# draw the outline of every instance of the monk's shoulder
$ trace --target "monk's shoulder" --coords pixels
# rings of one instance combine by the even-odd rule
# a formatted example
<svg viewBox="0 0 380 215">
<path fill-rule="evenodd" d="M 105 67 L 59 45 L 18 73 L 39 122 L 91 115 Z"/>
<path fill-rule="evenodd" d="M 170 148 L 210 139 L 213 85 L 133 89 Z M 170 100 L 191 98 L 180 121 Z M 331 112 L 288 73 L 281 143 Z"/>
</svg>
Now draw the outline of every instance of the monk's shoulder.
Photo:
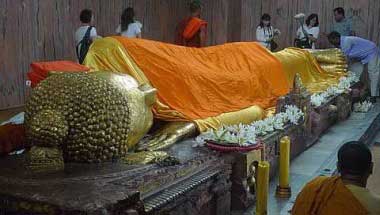
<svg viewBox="0 0 380 215">
<path fill-rule="evenodd" d="M 307 183 L 304 187 L 304 189 L 312 188 L 316 188 L 322 185 L 326 180 L 330 178 L 331 177 L 323 176 L 319 176 L 315 178 Z"/>
</svg>

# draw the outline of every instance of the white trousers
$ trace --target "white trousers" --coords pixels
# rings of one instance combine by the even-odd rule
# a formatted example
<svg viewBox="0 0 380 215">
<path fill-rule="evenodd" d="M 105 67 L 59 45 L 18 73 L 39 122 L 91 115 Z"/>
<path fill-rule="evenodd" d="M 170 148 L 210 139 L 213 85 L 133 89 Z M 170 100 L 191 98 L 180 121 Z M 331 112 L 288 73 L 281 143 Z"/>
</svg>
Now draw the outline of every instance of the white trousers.
<svg viewBox="0 0 380 215">
<path fill-rule="evenodd" d="M 368 73 L 369 77 L 370 87 L 371 96 L 379 96 L 379 90 L 380 70 L 380 61 L 379 57 L 374 58 L 368 62 Z M 356 62 L 349 65 L 349 71 L 353 72 L 355 74 L 359 77 L 360 77 L 364 69 L 364 65 L 360 62 Z"/>
</svg>

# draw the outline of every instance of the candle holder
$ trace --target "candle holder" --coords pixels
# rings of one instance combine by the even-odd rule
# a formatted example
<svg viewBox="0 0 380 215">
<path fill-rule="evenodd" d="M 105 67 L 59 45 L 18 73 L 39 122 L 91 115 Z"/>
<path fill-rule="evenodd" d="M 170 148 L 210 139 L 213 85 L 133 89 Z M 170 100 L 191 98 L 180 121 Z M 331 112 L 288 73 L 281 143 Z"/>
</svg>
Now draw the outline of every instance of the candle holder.
<svg viewBox="0 0 380 215">
<path fill-rule="evenodd" d="M 283 188 L 279 186 L 281 185 L 278 185 L 276 189 L 276 197 L 281 198 L 289 198 L 291 195 L 291 187 L 287 187 Z"/>
</svg>

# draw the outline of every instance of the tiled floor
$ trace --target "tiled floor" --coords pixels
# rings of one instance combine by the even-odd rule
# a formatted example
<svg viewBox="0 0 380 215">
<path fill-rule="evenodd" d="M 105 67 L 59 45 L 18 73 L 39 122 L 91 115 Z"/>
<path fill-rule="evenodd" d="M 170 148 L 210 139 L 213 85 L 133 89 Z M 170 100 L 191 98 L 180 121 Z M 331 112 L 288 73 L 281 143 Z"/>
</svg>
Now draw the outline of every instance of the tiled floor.
<svg viewBox="0 0 380 215">
<path fill-rule="evenodd" d="M 380 112 L 380 104 L 377 104 L 369 113 L 353 113 L 351 117 L 347 120 L 339 123 L 331 128 L 321 137 L 317 143 L 294 159 L 291 163 L 291 169 L 290 171 L 292 194 L 291 198 L 287 199 L 279 199 L 275 197 L 275 193 L 278 182 L 278 178 L 276 175 L 270 183 L 270 191 L 268 207 L 268 214 L 272 215 L 283 214 L 289 214 L 288 212 L 291 208 L 297 195 L 305 184 L 313 178 L 321 173 L 326 166 L 332 166 L 332 169 L 335 168 L 336 160 L 335 160 L 337 151 L 341 145 L 348 141 L 357 140 L 361 137 L 376 117 Z M 380 192 L 380 145 L 373 149 L 375 159 L 378 164 L 375 168 L 374 174 L 369 183 L 369 187 L 375 192 Z M 242 214 L 254 214 L 254 208 L 252 208 Z M 379 134 L 376 141 L 380 142 L 380 136 Z"/>
</svg>

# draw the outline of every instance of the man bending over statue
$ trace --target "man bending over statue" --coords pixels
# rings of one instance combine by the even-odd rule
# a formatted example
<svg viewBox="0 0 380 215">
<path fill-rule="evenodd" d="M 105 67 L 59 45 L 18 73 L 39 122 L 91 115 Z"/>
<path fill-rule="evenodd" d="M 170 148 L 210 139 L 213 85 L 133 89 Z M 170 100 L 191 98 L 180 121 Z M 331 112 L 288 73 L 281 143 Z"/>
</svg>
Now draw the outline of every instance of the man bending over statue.
<svg viewBox="0 0 380 215">
<path fill-rule="evenodd" d="M 201 19 L 200 20 L 201 10 L 201 4 L 199 0 L 198 1 L 194 1 L 190 3 L 190 8 L 191 16 L 186 18 L 179 23 L 176 29 L 176 39 L 175 44 L 179 45 L 191 47 L 202 47 L 206 46 L 207 36 L 207 22 Z"/>
<path fill-rule="evenodd" d="M 349 70 L 355 73 L 359 78 L 363 71 L 364 65 L 368 65 L 368 71 L 370 82 L 371 102 L 376 102 L 376 99 L 379 95 L 379 76 L 380 68 L 379 49 L 374 42 L 359 37 L 351 36 L 342 36 L 337 32 L 334 31 L 329 34 L 328 38 L 331 44 L 338 48 L 341 48 L 342 52 L 347 56 L 349 66 Z"/>
<path fill-rule="evenodd" d="M 340 176 L 336 176 L 330 177 L 320 176 L 311 181 L 305 186 L 297 197 L 296 201 L 291 214 L 297 215 L 300 214 L 327 215 L 348 214 L 352 215 L 371 214 L 380 214 L 380 197 L 373 195 L 366 187 L 368 178 L 372 172 L 373 165 L 371 153 L 367 146 L 362 143 L 357 141 L 345 143 L 338 151 L 338 161 L 337 165 Z"/>
</svg>

